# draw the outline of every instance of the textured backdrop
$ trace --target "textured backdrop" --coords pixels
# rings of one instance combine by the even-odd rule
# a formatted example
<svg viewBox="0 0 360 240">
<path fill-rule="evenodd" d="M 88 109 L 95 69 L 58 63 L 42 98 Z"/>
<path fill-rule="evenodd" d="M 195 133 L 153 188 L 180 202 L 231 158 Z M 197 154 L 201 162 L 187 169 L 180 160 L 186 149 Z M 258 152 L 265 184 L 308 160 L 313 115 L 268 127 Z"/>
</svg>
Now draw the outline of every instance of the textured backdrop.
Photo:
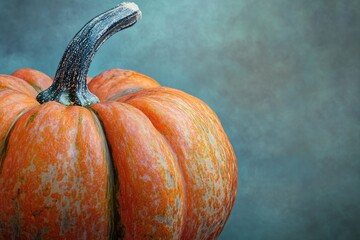
<svg viewBox="0 0 360 240">
<path fill-rule="evenodd" d="M 143 19 L 132 28 L 114 36 L 100 49 L 90 68 L 91 77 L 112 67 L 136 70 L 152 77 L 164 85 L 180 89 L 200 98 L 212 107 L 219 116 L 235 149 L 238 160 L 239 172 L 238 196 L 234 208 L 220 239 L 360 239 L 360 40 L 360 1 L 311 0 L 212 0 L 154 1 L 136 0 L 143 13 Z M 108 0 L 45 1 L 37 0 L 0 0 L 0 73 L 10 74 L 18 68 L 31 67 L 53 76 L 65 46 L 77 31 L 91 18 L 119 3 Z"/>
</svg>

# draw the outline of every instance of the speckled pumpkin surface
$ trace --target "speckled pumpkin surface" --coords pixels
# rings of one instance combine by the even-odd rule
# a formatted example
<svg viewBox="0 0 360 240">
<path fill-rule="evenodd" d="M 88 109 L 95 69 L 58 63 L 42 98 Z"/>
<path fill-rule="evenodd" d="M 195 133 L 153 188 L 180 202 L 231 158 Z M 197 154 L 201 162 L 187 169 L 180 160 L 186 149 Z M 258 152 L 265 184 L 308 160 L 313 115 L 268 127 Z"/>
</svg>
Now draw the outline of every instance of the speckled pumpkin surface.
<svg viewBox="0 0 360 240">
<path fill-rule="evenodd" d="M 87 78 L 89 90 L 101 101 L 87 106 L 65 105 L 55 101 L 40 103 L 35 99 L 38 93 L 50 87 L 53 82 L 51 78 L 33 69 L 21 69 L 10 75 L 0 75 L 0 240 L 16 238 L 25 239 L 215 239 L 221 232 L 233 206 L 236 194 L 237 180 L 236 159 L 231 145 L 215 113 L 202 101 L 181 91 L 159 85 L 155 80 L 133 71 L 114 69 L 103 72 L 93 79 Z"/>
</svg>

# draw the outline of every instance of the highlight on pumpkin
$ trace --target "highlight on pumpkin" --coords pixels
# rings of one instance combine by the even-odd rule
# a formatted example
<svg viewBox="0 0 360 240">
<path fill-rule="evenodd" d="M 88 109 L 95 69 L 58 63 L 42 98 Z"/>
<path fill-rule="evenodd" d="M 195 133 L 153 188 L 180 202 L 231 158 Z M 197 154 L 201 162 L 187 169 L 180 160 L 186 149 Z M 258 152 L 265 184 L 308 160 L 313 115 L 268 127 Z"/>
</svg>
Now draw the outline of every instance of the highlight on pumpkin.
<svg viewBox="0 0 360 240">
<path fill-rule="evenodd" d="M 87 81 L 87 74 L 91 59 L 103 41 L 116 32 L 131 26 L 140 18 L 140 12 L 135 4 L 126 2 L 98 16 L 85 25 L 69 44 L 60 63 L 54 80 L 39 71 L 28 68 L 19 69 L 11 75 L 0 75 L 0 239 L 210 239 L 216 239 L 224 227 L 234 204 L 238 179 L 236 159 L 232 146 L 216 114 L 202 101 L 182 91 L 162 86 L 152 78 L 131 70 L 111 69 L 103 72 Z"/>
</svg>

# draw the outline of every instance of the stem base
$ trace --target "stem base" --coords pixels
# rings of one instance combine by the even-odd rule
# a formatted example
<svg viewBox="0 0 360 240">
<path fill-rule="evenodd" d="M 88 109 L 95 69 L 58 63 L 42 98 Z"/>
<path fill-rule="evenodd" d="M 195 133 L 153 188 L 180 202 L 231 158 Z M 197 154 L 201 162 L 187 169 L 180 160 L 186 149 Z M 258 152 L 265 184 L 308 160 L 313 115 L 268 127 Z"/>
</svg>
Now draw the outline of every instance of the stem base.
<svg viewBox="0 0 360 240">
<path fill-rule="evenodd" d="M 79 91 L 72 93 L 69 91 L 64 90 L 62 91 L 53 91 L 50 86 L 50 88 L 38 94 L 36 98 L 38 102 L 42 104 L 43 103 L 51 101 L 56 101 L 66 106 L 78 105 L 79 106 L 87 106 L 100 102 L 98 98 L 95 95 L 88 91 Z"/>
</svg>

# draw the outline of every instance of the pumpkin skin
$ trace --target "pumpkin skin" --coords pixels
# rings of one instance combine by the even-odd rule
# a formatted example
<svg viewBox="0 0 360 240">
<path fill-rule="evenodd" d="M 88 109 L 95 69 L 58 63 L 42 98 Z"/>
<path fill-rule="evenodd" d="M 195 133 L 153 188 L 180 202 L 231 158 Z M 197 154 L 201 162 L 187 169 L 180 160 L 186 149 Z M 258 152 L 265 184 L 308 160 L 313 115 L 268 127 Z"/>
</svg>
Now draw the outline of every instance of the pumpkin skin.
<svg viewBox="0 0 360 240">
<path fill-rule="evenodd" d="M 28 68 L 15 71 L 12 76 L 0 74 L 0 239 L 18 238 L 25 239 L 210 239 L 216 239 L 222 230 L 233 206 L 236 194 L 237 180 L 236 158 L 232 147 L 215 113 L 202 101 L 179 90 L 160 86 L 155 80 L 134 71 L 115 69 L 108 70 L 87 81 L 90 91 L 101 100 L 88 106 L 65 106 L 55 101 L 40 103 L 34 98 L 53 83 L 51 78 L 38 71 Z"/>
</svg>

